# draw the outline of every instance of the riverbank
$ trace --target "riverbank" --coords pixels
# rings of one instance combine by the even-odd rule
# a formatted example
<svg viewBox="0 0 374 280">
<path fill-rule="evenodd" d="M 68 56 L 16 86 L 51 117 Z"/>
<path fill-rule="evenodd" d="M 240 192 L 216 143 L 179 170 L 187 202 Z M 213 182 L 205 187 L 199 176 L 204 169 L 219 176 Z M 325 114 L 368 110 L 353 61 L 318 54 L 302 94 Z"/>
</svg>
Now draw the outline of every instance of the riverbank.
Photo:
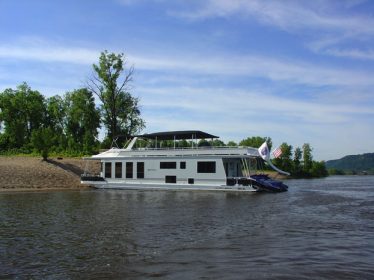
<svg viewBox="0 0 374 280">
<path fill-rule="evenodd" d="M 54 158 L 44 161 L 39 157 L 26 157 L 16 156 L 12 157 L 4 156 L 0 156 L 0 191 L 19 191 L 65 189 L 83 189 L 88 187 L 80 184 L 80 174 L 84 173 L 85 163 L 81 158 L 65 158 L 61 159 Z M 91 166 L 91 168 L 98 169 L 100 164 L 96 164 L 96 166 Z"/>
</svg>

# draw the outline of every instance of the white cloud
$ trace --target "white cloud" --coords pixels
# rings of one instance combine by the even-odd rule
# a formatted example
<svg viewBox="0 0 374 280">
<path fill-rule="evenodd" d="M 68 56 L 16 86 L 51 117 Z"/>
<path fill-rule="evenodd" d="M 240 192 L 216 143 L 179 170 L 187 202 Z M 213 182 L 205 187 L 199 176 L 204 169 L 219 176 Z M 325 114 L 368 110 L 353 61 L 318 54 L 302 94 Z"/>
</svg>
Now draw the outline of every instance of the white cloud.
<svg viewBox="0 0 374 280">
<path fill-rule="evenodd" d="M 227 116 L 234 119 L 244 117 L 251 118 L 263 114 L 276 118 L 289 121 L 296 120 L 306 123 L 335 124 L 342 124 L 352 119 L 352 115 L 359 116 L 363 114 L 374 114 L 371 106 L 362 106 L 358 107 L 353 104 L 338 104 L 332 101 L 329 103 L 321 104 L 320 102 L 300 101 L 277 96 L 262 92 L 238 89 L 230 89 L 230 94 L 228 94 L 227 89 L 214 88 L 193 88 L 189 87 L 167 88 L 137 88 L 137 92 L 142 98 L 142 103 L 145 107 L 154 108 L 173 108 L 182 112 L 189 111 L 191 115 L 201 114 L 215 116 L 222 114 L 222 112 L 227 112 Z"/>
<path fill-rule="evenodd" d="M 357 32 L 361 33 L 374 34 L 374 21 L 371 17 L 355 16 L 349 16 L 335 13 L 338 7 L 343 12 L 344 3 L 340 3 L 341 7 L 337 4 L 340 2 L 322 1 L 316 1 L 312 2 L 302 1 L 268 1 L 254 0 L 250 1 L 244 0 L 208 0 L 200 3 L 189 11 L 175 11 L 174 15 L 192 19 L 202 19 L 216 17 L 229 17 L 239 15 L 255 18 L 260 21 L 267 24 L 273 25 L 286 30 L 298 30 L 307 28 L 316 29 L 339 30 L 346 32 Z"/>
<path fill-rule="evenodd" d="M 363 59 L 368 57 L 372 60 L 372 54 L 358 48 L 364 45 L 369 39 L 369 45 L 372 41 L 374 36 L 374 18 L 369 14 L 365 15 L 364 13 L 359 14 L 350 12 L 350 9 L 358 5 L 362 4 L 362 1 L 298 1 L 290 0 L 286 1 L 238 0 L 209 0 L 197 3 L 200 3 L 189 10 L 175 10 L 169 13 L 175 16 L 191 20 L 202 20 L 219 17 L 227 18 L 230 17 L 241 17 L 247 20 L 252 20 L 254 19 L 263 24 L 273 26 L 277 28 L 291 33 L 302 34 L 305 40 L 308 40 L 307 47 L 315 52 L 337 56 Z M 325 51 L 325 47 L 338 46 L 342 43 L 357 41 L 361 41 L 355 51 L 338 51 L 339 48 L 333 50 Z"/>
<path fill-rule="evenodd" d="M 226 89 L 216 88 L 204 88 L 178 87 L 176 88 L 138 88 L 136 92 L 140 93 L 144 115 L 147 121 L 147 132 L 198 128 L 220 136 L 226 142 L 230 140 L 238 141 L 249 136 L 269 136 L 273 138 L 273 143 L 277 145 L 285 141 L 294 146 L 300 146 L 304 143 L 309 142 L 316 148 L 314 155 L 317 160 L 332 159 L 336 157 L 358 149 L 356 139 L 358 134 L 360 138 L 371 139 L 374 134 L 372 128 L 373 111 L 370 105 L 358 107 L 352 104 L 335 104 L 332 99 L 330 103 L 322 104 L 318 102 L 297 101 L 292 99 L 275 96 L 265 92 L 249 91 L 238 89 L 230 91 L 228 96 Z M 367 152 L 374 147 L 370 141 L 360 140 L 360 152 Z"/>
<path fill-rule="evenodd" d="M 198 55 L 175 54 L 153 57 L 147 55 L 130 53 L 128 56 L 130 62 L 134 62 L 137 69 L 160 71 L 164 71 L 173 70 L 182 72 L 185 74 L 225 75 L 264 78 L 275 81 L 288 81 L 294 83 L 317 85 L 373 85 L 372 74 L 365 71 L 354 71 L 330 68 L 298 61 L 282 60 L 269 57 L 254 55 L 246 55 L 240 56 L 228 54 L 212 54 L 202 53 Z M 9 45 L 0 45 L 0 57 L 8 59 L 15 59 L 32 60 L 44 62 L 55 62 L 90 65 L 97 61 L 100 51 L 93 49 L 58 46 L 45 44 L 39 46 Z"/>
<path fill-rule="evenodd" d="M 274 82 L 286 82 L 292 84 L 300 84 L 316 86 L 348 87 L 372 87 L 374 83 L 372 72 L 359 70 L 341 69 L 293 60 L 279 59 L 256 55 L 244 55 L 240 56 L 227 53 L 210 53 L 188 54 L 180 52 L 180 53 L 151 56 L 140 53 L 128 53 L 128 59 L 130 63 L 134 63 L 137 70 L 154 71 L 161 73 L 172 72 L 175 77 L 177 73 L 179 77 L 188 76 L 205 78 L 213 76 L 224 76 L 258 78 L 264 78 Z M 4 60 L 18 59 L 51 63 L 56 66 L 60 63 L 90 65 L 97 62 L 100 51 L 90 48 L 68 47 L 42 41 L 37 44 L 16 43 L 10 44 L 0 44 L 0 57 Z M 356 51 L 350 55 L 363 56 L 360 52 Z M 46 69 L 46 73 L 50 73 L 50 69 Z M 373 55 L 369 52 L 366 56 Z M 80 80 L 87 78 L 82 76 Z M 41 63 L 37 68 L 41 68 Z"/>
<path fill-rule="evenodd" d="M 356 59 L 367 60 L 374 60 L 374 50 L 369 50 L 349 49 L 343 49 L 331 48 L 323 51 L 324 53 L 335 56 L 340 57 L 348 57 Z"/>
<path fill-rule="evenodd" d="M 206 54 L 201 54 L 201 56 L 189 57 L 161 57 L 155 58 L 144 56 L 142 57 L 129 55 L 132 61 L 136 61 L 136 66 L 148 70 L 178 70 L 187 73 L 193 72 L 196 74 L 200 73 L 210 75 L 225 75 L 244 76 L 262 78 L 266 78 L 275 81 L 289 81 L 295 83 L 315 85 L 373 85 L 372 74 L 362 71 L 352 71 L 320 66 L 309 63 L 288 60 L 288 61 L 276 59 L 268 57 L 251 55 L 239 56 L 218 54 L 214 56 Z"/>
<path fill-rule="evenodd" d="M 42 46 L 20 47 L 9 45 L 0 45 L 0 57 L 7 58 L 13 58 L 27 60 L 35 60 L 45 62 L 59 62 L 79 64 L 90 64 L 97 59 L 100 53 L 96 51 L 82 48 L 72 48 L 51 46 Z"/>
</svg>

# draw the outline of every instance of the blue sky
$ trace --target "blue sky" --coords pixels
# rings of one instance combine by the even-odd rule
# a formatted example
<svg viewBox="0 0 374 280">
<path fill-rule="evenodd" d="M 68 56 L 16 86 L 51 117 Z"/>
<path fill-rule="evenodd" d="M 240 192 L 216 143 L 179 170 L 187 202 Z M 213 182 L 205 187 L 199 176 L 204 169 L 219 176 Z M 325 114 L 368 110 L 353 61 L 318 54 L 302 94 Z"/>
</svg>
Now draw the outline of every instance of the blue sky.
<svg viewBox="0 0 374 280">
<path fill-rule="evenodd" d="M 221 136 L 224 141 L 238 141 L 249 136 L 270 136 L 275 146 L 285 142 L 295 147 L 307 142 L 311 144 L 315 160 L 325 160 L 339 158 L 348 154 L 357 154 L 374 151 L 374 1 L 324 1 L 198 0 L 185 1 L 173 0 L 80 0 L 51 1 L 45 0 L 0 0 L 0 91 L 15 87 L 24 81 L 46 96 L 64 93 L 83 86 L 92 72 L 92 64 L 97 63 L 101 50 L 126 54 L 129 65 L 135 65 L 135 74 L 131 93 L 140 99 L 142 115 L 146 122 L 145 132 L 198 129 Z"/>
</svg>

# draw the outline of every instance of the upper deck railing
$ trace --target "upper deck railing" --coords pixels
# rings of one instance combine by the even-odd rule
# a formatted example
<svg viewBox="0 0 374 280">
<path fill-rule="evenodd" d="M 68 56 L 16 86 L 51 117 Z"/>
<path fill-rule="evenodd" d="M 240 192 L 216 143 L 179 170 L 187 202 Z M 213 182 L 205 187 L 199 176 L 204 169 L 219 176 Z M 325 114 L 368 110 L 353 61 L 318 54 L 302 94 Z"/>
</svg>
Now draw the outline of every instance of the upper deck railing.
<svg viewBox="0 0 374 280">
<path fill-rule="evenodd" d="M 151 148 L 142 148 L 124 149 L 114 148 L 101 153 L 97 155 L 93 156 L 93 158 L 106 158 L 129 157 L 163 157 L 204 156 L 258 156 L 258 152 L 256 148 L 247 147 L 241 146 L 225 146 L 209 147 L 205 146 L 203 147 L 180 147 L 172 148 L 174 147 Z"/>
</svg>

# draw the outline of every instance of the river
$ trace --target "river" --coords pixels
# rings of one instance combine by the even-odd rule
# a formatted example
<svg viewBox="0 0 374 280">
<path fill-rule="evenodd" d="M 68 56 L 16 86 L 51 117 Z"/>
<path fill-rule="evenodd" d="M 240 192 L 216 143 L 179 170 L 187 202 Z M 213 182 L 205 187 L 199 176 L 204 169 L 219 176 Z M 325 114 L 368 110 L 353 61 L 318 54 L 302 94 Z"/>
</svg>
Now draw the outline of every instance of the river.
<svg viewBox="0 0 374 280">
<path fill-rule="evenodd" d="M 364 279 L 374 279 L 374 176 L 336 176 L 322 179 L 285 181 L 289 186 L 289 192 L 274 194 L 232 194 L 208 192 L 131 191 L 111 190 L 59 191 L 12 193 L 0 193 L 0 279 L 14 278 L 53 279 L 83 279 L 116 278 L 147 279 L 152 277 L 164 279 Z"/>
</svg>

